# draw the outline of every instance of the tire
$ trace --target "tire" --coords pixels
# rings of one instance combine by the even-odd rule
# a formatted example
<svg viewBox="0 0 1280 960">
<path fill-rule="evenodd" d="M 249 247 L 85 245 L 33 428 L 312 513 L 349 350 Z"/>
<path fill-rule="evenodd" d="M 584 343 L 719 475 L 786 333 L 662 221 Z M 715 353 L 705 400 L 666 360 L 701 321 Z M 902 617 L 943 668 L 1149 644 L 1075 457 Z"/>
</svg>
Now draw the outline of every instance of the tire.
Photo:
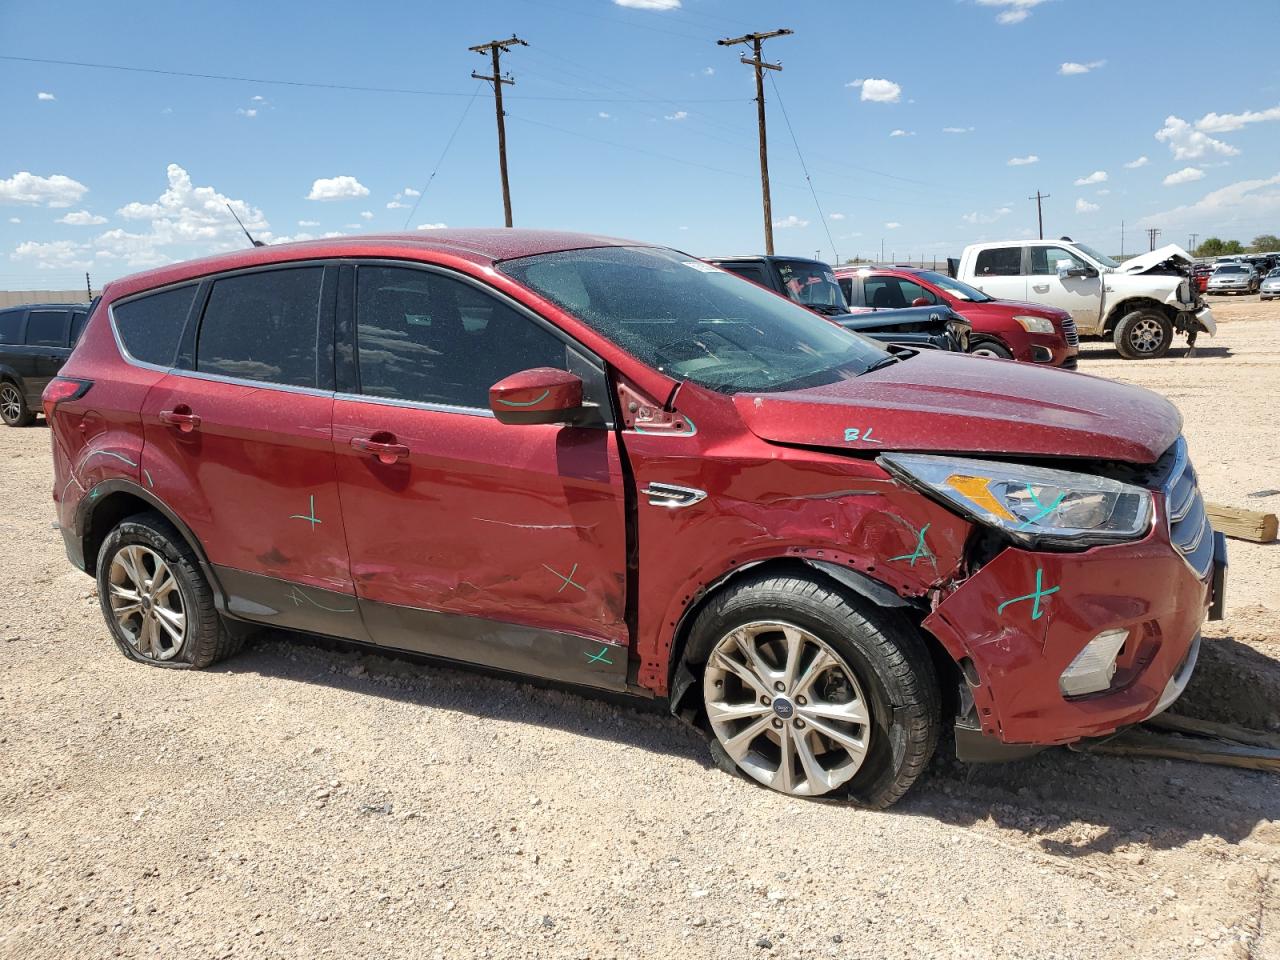
<svg viewBox="0 0 1280 960">
<path fill-rule="evenodd" d="M 934 667 L 922 640 L 903 618 L 829 584 L 800 576 L 763 573 L 730 586 L 708 603 L 692 625 L 686 659 L 702 688 L 702 718 L 715 762 L 723 769 L 794 796 L 851 799 L 871 808 L 884 808 L 899 800 L 925 769 L 935 751 L 939 734 L 940 695 Z M 788 670 L 787 650 L 795 652 Z"/>
<path fill-rule="evenodd" d="M 27 427 L 35 421 L 35 414 L 29 407 L 20 387 L 11 381 L 2 381 L 0 385 L 0 418 L 8 425 L 12 427 Z"/>
<path fill-rule="evenodd" d="M 216 610 L 213 593 L 200 568 L 197 557 L 173 525 L 156 512 L 146 512 L 125 519 L 109 532 L 99 551 L 97 573 L 100 607 L 113 637 L 124 656 L 135 661 L 168 668 L 202 669 L 236 653 L 243 643 L 243 635 L 229 631 Z M 180 622 L 180 636 L 175 636 L 175 624 Z M 167 579 L 160 568 L 169 571 Z"/>
<path fill-rule="evenodd" d="M 1142 308 L 1126 314 L 1116 325 L 1114 331 L 1114 343 L 1122 358 L 1133 360 L 1156 359 L 1165 356 L 1172 345 L 1173 333 L 1173 324 L 1164 313 L 1156 309 Z"/>
<path fill-rule="evenodd" d="M 1013 353 L 999 342 L 991 339 L 983 339 L 972 344 L 969 352 L 973 355 L 990 357 L 1009 360 L 1013 359 Z"/>
</svg>

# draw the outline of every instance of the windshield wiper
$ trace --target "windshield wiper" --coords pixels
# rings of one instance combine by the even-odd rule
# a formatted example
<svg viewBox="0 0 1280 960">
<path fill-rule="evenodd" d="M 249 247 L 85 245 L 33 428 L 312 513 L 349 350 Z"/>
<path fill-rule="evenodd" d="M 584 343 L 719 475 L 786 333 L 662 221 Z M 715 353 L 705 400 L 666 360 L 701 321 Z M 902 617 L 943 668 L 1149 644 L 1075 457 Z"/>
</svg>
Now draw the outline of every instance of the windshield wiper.
<svg viewBox="0 0 1280 960">
<path fill-rule="evenodd" d="M 863 373 L 869 373 L 888 366 L 897 362 L 901 362 L 904 358 L 891 353 L 872 364 Z"/>
</svg>

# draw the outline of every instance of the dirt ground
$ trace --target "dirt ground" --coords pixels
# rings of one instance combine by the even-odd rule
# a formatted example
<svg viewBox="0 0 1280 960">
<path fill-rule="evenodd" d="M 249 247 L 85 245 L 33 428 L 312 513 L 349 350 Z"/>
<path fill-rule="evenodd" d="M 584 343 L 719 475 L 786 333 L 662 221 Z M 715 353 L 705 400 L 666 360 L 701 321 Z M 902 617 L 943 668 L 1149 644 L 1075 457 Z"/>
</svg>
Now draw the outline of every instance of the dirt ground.
<svg viewBox="0 0 1280 960">
<path fill-rule="evenodd" d="M 669 716 L 425 664 L 271 636 L 220 668 L 194 674 L 136 666 L 117 654 L 101 620 L 92 581 L 67 565 L 53 521 L 47 429 L 0 430 L 0 578 L 0 957 L 116 957 L 538 957 L 1161 958 L 1280 958 L 1280 777 L 1169 761 L 1130 761 L 1055 750 L 1018 765 L 968 768 L 940 761 L 901 804 L 887 813 L 784 798 L 713 770 L 700 739 Z M 1222 328 L 1194 357 L 1128 364 L 1103 344 L 1086 346 L 1082 371 L 1143 384 L 1167 394 L 1179 407 L 1208 498 L 1255 508 L 1280 509 L 1280 445 L 1275 418 L 1280 375 L 1280 306 L 1249 299 L 1215 305 Z M 1280 547 L 1233 543 L 1227 620 L 1210 628 L 1205 663 L 1186 698 L 1190 711 L 1280 724 Z"/>
</svg>

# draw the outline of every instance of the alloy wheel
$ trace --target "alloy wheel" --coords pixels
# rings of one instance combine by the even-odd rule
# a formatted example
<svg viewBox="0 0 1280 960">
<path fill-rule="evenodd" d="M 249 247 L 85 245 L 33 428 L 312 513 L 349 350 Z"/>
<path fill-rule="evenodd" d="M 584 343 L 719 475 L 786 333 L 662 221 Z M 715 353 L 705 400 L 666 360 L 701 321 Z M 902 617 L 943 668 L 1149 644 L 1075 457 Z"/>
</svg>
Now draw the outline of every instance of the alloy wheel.
<svg viewBox="0 0 1280 960">
<path fill-rule="evenodd" d="M 165 661 L 170 660 L 182 650 L 187 630 L 186 607 L 181 587 L 167 562 L 156 551 L 139 544 L 127 544 L 114 555 L 109 571 L 109 599 L 112 613 L 123 636 L 138 655 L 146 659 Z"/>
<path fill-rule="evenodd" d="M 817 796 L 831 792 L 849 781 L 864 763 L 871 740 L 870 706 L 858 681 L 843 657 L 808 630 L 776 620 L 748 623 L 729 632 L 713 647 L 703 678 L 704 703 L 714 736 L 740 769 L 768 787 L 796 796 Z"/>
<path fill-rule="evenodd" d="M 989 348 L 980 346 L 971 350 L 971 355 L 984 357 L 1002 359 L 1002 355 Z"/>
<path fill-rule="evenodd" d="M 1160 323 L 1148 317 L 1144 317 L 1134 324 L 1128 335 L 1130 344 L 1135 352 L 1147 354 L 1156 352 L 1163 345 L 1164 337 L 1164 331 Z"/>
<path fill-rule="evenodd" d="M 11 384 L 5 384 L 0 390 L 0 413 L 7 422 L 15 422 L 20 418 L 22 411 L 22 398 L 17 388 Z"/>
</svg>

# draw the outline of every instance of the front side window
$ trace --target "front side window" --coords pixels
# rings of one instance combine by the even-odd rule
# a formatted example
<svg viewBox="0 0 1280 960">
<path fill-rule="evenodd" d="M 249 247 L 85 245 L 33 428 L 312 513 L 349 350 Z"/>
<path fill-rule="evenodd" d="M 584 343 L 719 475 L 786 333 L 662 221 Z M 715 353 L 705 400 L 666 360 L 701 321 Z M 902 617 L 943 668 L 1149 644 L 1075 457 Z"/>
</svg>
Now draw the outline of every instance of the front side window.
<svg viewBox="0 0 1280 960">
<path fill-rule="evenodd" d="M 465 282 L 431 271 L 395 267 L 359 266 L 357 273 L 357 352 L 361 393 L 371 396 L 436 404 L 488 409 L 488 388 L 512 373 L 535 367 L 566 368 L 567 356 L 565 342 L 493 296 Z"/>
<path fill-rule="evenodd" d="M 189 284 L 136 298 L 111 308 L 111 314 L 118 334 L 129 355 L 140 361 L 166 367 L 174 365 L 179 343 L 197 290 L 197 284 Z"/>
<path fill-rule="evenodd" d="M 946 275 L 931 271 L 925 271 L 919 275 L 925 280 L 940 288 L 960 300 L 975 302 L 986 302 L 993 299 L 974 287 Z"/>
<path fill-rule="evenodd" d="M 775 265 L 784 289 L 792 300 L 827 314 L 841 314 L 847 312 L 845 299 L 831 270 L 823 264 L 803 261 L 776 261 Z"/>
<path fill-rule="evenodd" d="M 918 283 L 908 279 L 892 276 L 875 275 L 864 278 L 864 290 L 868 305 L 877 308 L 897 309 L 912 306 L 917 299 L 925 299 L 928 305 L 937 305 L 937 297 Z"/>
<path fill-rule="evenodd" d="M 196 368 L 199 372 L 309 388 L 317 386 L 317 345 L 322 266 L 256 272 L 215 280 L 200 325 L 196 349 Z"/>
<path fill-rule="evenodd" d="M 63 347 L 67 345 L 67 328 L 68 310 L 31 310 L 28 317 L 25 341 L 26 345 Z"/>
<path fill-rule="evenodd" d="M 1087 266 L 1083 260 L 1068 250 L 1058 247 L 1031 247 L 1031 274 L 1039 276 L 1050 276 L 1058 274 L 1059 264 L 1064 264 L 1069 269 L 1082 269 Z"/>
<path fill-rule="evenodd" d="M 600 247 L 544 254 L 502 262 L 497 267 L 513 279 L 555 303 L 642 362 L 673 377 L 726 393 L 780 391 L 827 384 L 855 377 L 888 355 L 882 347 L 758 286 L 674 250 L 645 247 Z"/>
<path fill-rule="evenodd" d="M 980 251 L 977 257 L 975 270 L 978 277 L 1001 276 L 1017 276 L 1021 274 L 1022 247 L 1001 247 Z"/>
</svg>

